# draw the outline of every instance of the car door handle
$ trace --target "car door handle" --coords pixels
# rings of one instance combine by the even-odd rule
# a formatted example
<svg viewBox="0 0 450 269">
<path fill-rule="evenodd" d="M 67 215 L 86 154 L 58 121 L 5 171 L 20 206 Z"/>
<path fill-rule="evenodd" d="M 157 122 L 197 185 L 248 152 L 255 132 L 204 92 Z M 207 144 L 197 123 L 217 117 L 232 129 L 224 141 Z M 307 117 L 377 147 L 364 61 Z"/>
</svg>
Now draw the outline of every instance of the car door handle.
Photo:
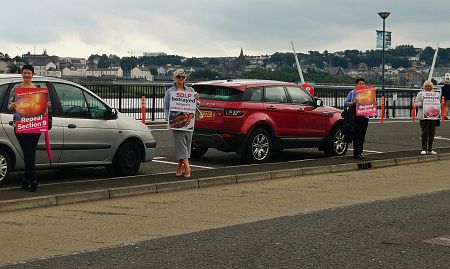
<svg viewBox="0 0 450 269">
<path fill-rule="evenodd" d="M 75 124 L 70 124 L 67 126 L 69 129 L 73 129 L 77 127 Z"/>
<path fill-rule="evenodd" d="M 273 106 L 270 106 L 266 109 L 271 110 L 275 110 L 277 109 Z"/>
<path fill-rule="evenodd" d="M 297 109 L 297 111 L 304 112 L 305 110 L 305 109 L 301 107 Z"/>
</svg>

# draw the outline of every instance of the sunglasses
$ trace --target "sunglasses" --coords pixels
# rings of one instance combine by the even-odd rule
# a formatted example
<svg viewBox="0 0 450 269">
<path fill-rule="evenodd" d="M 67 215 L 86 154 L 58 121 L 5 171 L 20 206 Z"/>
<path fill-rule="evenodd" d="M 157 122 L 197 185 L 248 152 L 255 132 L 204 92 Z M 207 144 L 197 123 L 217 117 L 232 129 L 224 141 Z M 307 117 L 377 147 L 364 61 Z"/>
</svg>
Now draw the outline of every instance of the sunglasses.
<svg viewBox="0 0 450 269">
<path fill-rule="evenodd" d="M 184 79 L 187 77 L 185 76 L 179 76 L 179 75 L 175 77 L 178 79 Z"/>
</svg>

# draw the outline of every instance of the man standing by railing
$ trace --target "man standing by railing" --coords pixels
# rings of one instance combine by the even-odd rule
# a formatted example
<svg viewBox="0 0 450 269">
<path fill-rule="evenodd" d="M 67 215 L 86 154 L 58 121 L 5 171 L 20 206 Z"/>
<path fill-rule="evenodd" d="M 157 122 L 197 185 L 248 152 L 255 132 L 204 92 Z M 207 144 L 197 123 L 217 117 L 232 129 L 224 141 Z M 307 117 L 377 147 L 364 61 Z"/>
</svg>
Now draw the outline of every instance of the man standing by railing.
<svg viewBox="0 0 450 269">
<path fill-rule="evenodd" d="M 450 90 L 449 79 L 447 78 L 446 77 L 444 81 L 444 85 L 441 89 L 441 93 L 443 97 L 444 95 L 445 101 L 445 120 L 448 120 L 448 115 L 450 107 Z"/>
</svg>

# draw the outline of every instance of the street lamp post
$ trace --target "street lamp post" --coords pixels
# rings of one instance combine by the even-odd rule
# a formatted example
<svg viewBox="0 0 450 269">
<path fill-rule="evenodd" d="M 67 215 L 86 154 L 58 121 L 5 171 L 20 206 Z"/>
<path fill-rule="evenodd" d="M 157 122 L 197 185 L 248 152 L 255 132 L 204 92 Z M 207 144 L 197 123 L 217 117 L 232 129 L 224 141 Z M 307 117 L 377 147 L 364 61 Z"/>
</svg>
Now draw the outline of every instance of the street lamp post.
<svg viewBox="0 0 450 269">
<path fill-rule="evenodd" d="M 390 12 L 379 12 L 378 14 L 383 20 L 383 30 L 382 39 L 383 37 L 382 46 L 382 89 L 384 95 L 385 85 L 385 46 L 385 20 L 390 14 Z"/>
</svg>

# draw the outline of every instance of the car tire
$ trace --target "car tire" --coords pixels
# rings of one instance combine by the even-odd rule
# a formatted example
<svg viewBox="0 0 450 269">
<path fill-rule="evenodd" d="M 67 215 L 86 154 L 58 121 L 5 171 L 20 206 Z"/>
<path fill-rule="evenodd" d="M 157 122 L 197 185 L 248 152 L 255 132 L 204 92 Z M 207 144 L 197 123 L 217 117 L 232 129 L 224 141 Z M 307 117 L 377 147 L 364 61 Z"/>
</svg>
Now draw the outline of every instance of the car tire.
<svg viewBox="0 0 450 269">
<path fill-rule="evenodd" d="M 128 141 L 121 145 L 115 155 L 113 163 L 114 171 L 114 175 L 119 176 L 127 176 L 136 175 L 139 170 L 141 163 L 142 158 L 140 149 L 138 144 L 132 141 Z"/>
<path fill-rule="evenodd" d="M 327 156 L 342 156 L 346 154 L 348 147 L 348 143 L 344 141 L 343 125 L 337 125 L 333 130 L 327 140 L 327 145 L 326 143 L 324 151 L 326 155 Z"/>
<path fill-rule="evenodd" d="M 201 144 L 192 143 L 191 148 L 191 158 L 200 158 L 205 155 L 209 148 Z"/>
<path fill-rule="evenodd" d="M 11 159 L 9 155 L 5 150 L 1 149 L 0 150 L 0 185 L 2 185 L 8 181 L 10 172 L 12 170 L 12 166 Z"/>
<path fill-rule="evenodd" d="M 269 133 L 264 129 L 260 128 L 256 128 L 250 135 L 247 142 L 246 148 L 242 155 L 244 160 L 245 161 L 251 163 L 262 163 L 270 159 L 272 152 L 272 141 Z"/>
</svg>

